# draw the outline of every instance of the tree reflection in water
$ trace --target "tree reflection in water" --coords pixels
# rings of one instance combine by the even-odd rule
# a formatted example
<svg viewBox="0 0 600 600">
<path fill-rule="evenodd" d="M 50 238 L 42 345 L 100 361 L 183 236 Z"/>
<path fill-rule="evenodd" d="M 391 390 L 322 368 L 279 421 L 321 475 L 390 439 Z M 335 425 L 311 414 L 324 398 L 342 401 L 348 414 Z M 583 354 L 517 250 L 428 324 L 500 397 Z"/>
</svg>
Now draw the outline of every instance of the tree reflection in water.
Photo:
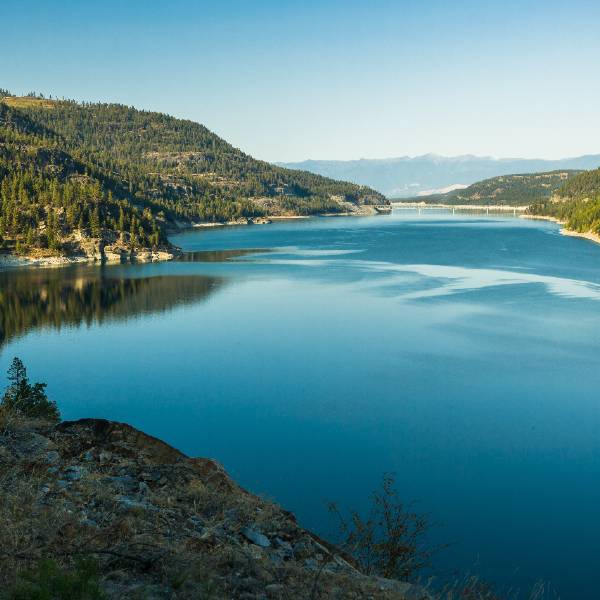
<svg viewBox="0 0 600 600">
<path fill-rule="evenodd" d="M 115 272 L 101 267 L 77 266 L 64 269 L 11 269 L 0 272 L 0 347 L 12 339 L 25 334 L 34 329 L 49 327 L 59 329 L 64 326 L 77 326 L 131 318 L 142 314 L 166 312 L 177 305 L 188 304 L 203 300 L 224 284 L 223 278 L 200 275 L 161 275 L 138 278 L 124 277 L 122 271 Z"/>
</svg>

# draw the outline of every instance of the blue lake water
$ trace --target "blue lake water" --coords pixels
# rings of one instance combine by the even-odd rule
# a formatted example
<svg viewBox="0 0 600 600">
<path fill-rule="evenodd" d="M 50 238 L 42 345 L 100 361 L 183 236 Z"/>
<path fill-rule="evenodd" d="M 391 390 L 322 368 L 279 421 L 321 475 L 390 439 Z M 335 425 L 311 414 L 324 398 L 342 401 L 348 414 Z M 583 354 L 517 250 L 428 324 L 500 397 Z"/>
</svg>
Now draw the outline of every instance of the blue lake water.
<svg viewBox="0 0 600 600">
<path fill-rule="evenodd" d="M 192 253 L 186 261 L 144 265 L 78 266 L 56 269 L 11 269 L 0 271 L 0 369 L 4 372 L 14 354 L 23 358 L 33 379 L 47 382 L 66 419 L 93 416 L 126 421 L 169 442 L 189 454 L 216 457 L 242 486 L 275 499 L 296 514 L 302 524 L 325 534 L 331 529 L 325 501 L 336 500 L 344 507 L 364 509 L 383 472 L 396 472 L 399 492 L 439 524 L 432 534 L 436 541 L 454 544 L 435 559 L 440 572 L 470 571 L 512 587 L 528 588 L 535 580 L 550 580 L 563 598 L 600 598 L 600 295 L 600 246 L 560 235 L 555 224 L 504 217 L 453 214 L 432 211 L 396 211 L 390 217 L 309 219 L 262 226 L 203 230 L 178 235 L 173 241 Z"/>
</svg>

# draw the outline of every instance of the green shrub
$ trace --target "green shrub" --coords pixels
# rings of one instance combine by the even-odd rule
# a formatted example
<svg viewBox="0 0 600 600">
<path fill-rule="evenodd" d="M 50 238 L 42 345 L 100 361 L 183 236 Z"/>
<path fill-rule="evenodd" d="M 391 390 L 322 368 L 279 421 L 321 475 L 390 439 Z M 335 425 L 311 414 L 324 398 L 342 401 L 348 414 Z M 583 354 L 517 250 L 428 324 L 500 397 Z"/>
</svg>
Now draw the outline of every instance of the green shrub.
<svg viewBox="0 0 600 600">
<path fill-rule="evenodd" d="M 90 559 L 82 559 L 77 561 L 71 571 L 60 568 L 53 559 L 40 560 L 35 567 L 19 573 L 17 582 L 6 591 L 1 598 L 8 600 L 104 600 L 104 595 L 100 589 L 98 581 L 98 571 L 96 563 Z"/>
</svg>

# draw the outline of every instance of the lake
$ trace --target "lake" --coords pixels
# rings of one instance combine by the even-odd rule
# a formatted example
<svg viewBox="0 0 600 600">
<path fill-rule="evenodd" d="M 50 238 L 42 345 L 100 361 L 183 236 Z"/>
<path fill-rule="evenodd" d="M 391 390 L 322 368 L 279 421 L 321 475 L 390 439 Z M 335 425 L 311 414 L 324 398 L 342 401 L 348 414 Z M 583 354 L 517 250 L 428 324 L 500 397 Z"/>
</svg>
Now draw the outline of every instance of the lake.
<svg viewBox="0 0 600 600">
<path fill-rule="evenodd" d="M 48 269 L 7 269 L 0 271 L 0 368 L 4 374 L 13 355 L 23 358 L 34 381 L 46 381 L 65 418 L 100 417 L 127 422 L 165 440 L 189 454 L 217 458 L 242 486 L 272 498 L 294 512 L 302 524 L 326 535 L 332 527 L 325 503 L 334 499 L 344 508 L 365 509 L 384 472 L 395 472 L 400 495 L 439 524 L 432 532 L 433 541 L 453 544 L 436 557 L 436 568 L 443 574 L 468 571 L 523 590 L 539 579 L 550 581 L 564 598 L 591 599 L 600 596 L 600 317 L 600 245 L 561 236 L 555 224 L 500 216 L 456 215 L 440 210 L 397 210 L 390 216 L 321 218 L 281 222 L 266 226 L 206 229 L 179 234 L 172 240 L 191 254 L 177 262 L 137 265 L 82 266 Z"/>
</svg>

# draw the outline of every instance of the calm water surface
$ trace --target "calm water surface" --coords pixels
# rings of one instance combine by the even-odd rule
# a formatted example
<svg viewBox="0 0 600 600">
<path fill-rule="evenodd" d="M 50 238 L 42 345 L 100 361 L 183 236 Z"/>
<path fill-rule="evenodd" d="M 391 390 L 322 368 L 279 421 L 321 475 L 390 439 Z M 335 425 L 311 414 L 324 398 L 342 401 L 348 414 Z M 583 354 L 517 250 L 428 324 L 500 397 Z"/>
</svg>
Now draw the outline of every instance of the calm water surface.
<svg viewBox="0 0 600 600">
<path fill-rule="evenodd" d="M 275 499 L 296 513 L 303 524 L 326 534 L 331 528 L 324 502 L 332 499 L 347 507 L 364 508 L 384 471 L 395 471 L 401 493 L 440 524 L 433 534 L 437 541 L 455 544 L 436 560 L 439 571 L 474 571 L 502 583 L 525 587 L 538 579 L 551 580 L 563 598 L 592 599 L 600 596 L 600 245 L 561 236 L 554 224 L 499 217 L 455 216 L 439 211 L 399 211 L 390 217 L 320 219 L 185 233 L 173 241 L 192 253 L 183 261 L 162 264 L 0 271 L 0 369 L 4 372 L 14 354 L 24 359 L 34 380 L 46 381 L 65 418 L 92 416 L 128 421 L 191 454 L 216 457 L 243 486 Z"/>
</svg>

